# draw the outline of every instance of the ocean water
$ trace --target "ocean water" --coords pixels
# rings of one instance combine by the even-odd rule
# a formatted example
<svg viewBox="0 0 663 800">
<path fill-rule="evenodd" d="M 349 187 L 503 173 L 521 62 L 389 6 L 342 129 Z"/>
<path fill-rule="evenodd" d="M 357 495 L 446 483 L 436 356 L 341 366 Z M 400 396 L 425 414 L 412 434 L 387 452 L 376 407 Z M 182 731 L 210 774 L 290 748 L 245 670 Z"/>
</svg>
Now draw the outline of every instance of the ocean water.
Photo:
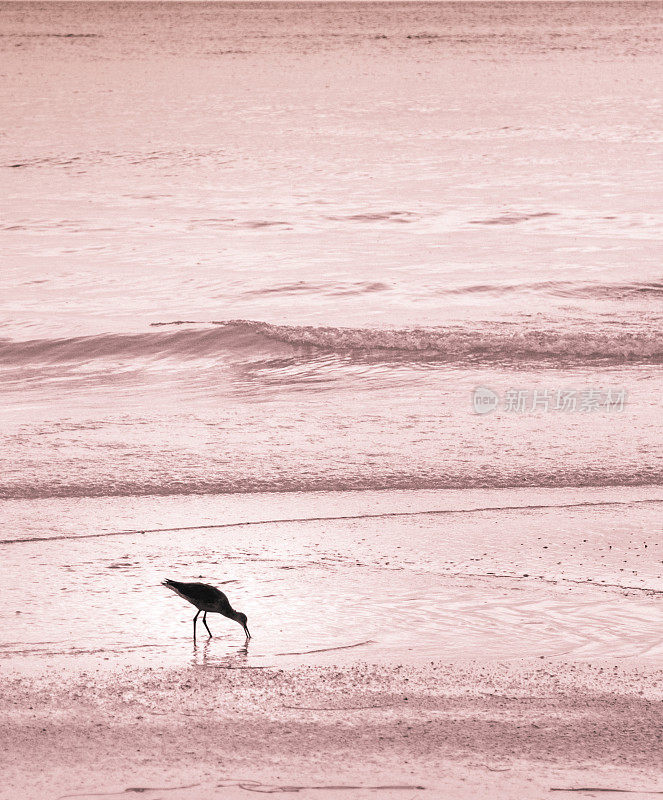
<svg viewBox="0 0 663 800">
<path fill-rule="evenodd" d="M 662 307 L 663 6 L 657 2 L 261 3 L 0 3 L 0 375 L 0 513 L 3 519 L 2 655 L 111 652 L 129 645 L 126 614 L 152 619 L 162 647 L 176 647 L 184 631 L 158 588 L 159 576 L 237 581 L 236 591 L 264 618 L 290 597 L 284 624 L 291 653 L 346 645 L 348 614 L 357 621 L 358 640 L 381 652 L 480 652 L 513 627 L 513 602 L 526 574 L 529 614 L 540 608 L 552 639 L 512 639 L 512 652 L 595 652 L 608 618 L 625 620 L 611 641 L 631 653 L 660 652 L 652 593 L 663 589 L 655 555 L 663 496 Z M 229 521 L 263 524 L 221 547 L 229 562 L 214 556 L 224 529 L 195 528 Z M 548 536 L 562 549 L 596 545 L 579 560 L 547 561 Z M 510 612 L 485 616 L 482 605 L 499 608 L 488 573 L 500 573 Z M 579 595 L 550 596 L 550 581 L 586 581 Z M 573 625 L 557 623 L 587 600 L 592 612 Z M 620 568 L 601 550 L 606 536 L 623 556 Z M 67 609 L 78 618 L 81 641 L 69 641 Z M 635 585 L 628 598 L 593 584 Z M 417 513 L 467 511 L 465 522 Z M 423 551 L 410 564 L 399 549 L 413 542 Z M 280 652 L 278 640 L 262 637 L 265 658 Z M 57 603 L 46 602 L 50 579 L 62 590 Z M 486 524 L 504 532 L 484 547 Z M 353 555 L 362 539 L 371 543 L 363 561 Z M 629 632 L 642 623 L 638 644 L 629 651 Z M 468 549 L 459 555 L 450 544 L 463 534 Z M 387 513 L 383 528 L 361 516 Z M 472 611 L 458 598 L 484 597 Z M 393 610 L 402 602 L 420 624 Z M 100 537 L 126 529 L 155 533 Z M 532 570 L 531 559 L 546 561 L 545 574 Z M 88 612 L 106 622 L 86 629 Z"/>
</svg>

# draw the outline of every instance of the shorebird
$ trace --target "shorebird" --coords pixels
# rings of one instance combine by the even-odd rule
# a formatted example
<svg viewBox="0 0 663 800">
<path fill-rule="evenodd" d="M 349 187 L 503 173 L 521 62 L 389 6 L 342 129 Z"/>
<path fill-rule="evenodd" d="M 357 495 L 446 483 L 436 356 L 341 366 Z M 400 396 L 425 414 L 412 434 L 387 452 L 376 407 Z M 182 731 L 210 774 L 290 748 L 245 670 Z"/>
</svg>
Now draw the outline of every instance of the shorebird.
<svg viewBox="0 0 663 800">
<path fill-rule="evenodd" d="M 219 613 L 226 617 L 235 621 L 242 625 L 246 635 L 247 640 L 251 638 L 247 625 L 247 618 L 245 614 L 233 609 L 226 595 L 221 591 L 211 585 L 200 583 L 184 583 L 167 579 L 161 584 L 169 588 L 184 599 L 198 608 L 198 612 L 193 619 L 194 630 L 193 635 L 196 639 L 196 621 L 201 611 L 203 611 L 203 622 L 211 639 L 212 635 L 206 621 L 206 613 Z"/>
</svg>

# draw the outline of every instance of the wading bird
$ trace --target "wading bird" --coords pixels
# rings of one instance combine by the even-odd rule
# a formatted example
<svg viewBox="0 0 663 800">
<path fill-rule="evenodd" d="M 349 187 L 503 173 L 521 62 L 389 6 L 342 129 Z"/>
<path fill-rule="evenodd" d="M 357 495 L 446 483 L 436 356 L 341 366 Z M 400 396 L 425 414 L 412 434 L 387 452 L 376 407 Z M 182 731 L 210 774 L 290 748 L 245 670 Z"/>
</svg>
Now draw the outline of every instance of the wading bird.
<svg viewBox="0 0 663 800">
<path fill-rule="evenodd" d="M 199 609 L 193 620 L 194 631 L 193 635 L 196 639 L 196 621 L 201 611 L 203 611 L 203 622 L 211 639 L 212 635 L 206 621 L 206 613 L 219 613 L 226 617 L 235 621 L 242 625 L 246 635 L 247 640 L 251 638 L 247 625 L 247 618 L 244 613 L 234 610 L 224 593 L 211 585 L 200 583 L 184 583 L 171 580 L 165 580 L 161 583 Z"/>
</svg>

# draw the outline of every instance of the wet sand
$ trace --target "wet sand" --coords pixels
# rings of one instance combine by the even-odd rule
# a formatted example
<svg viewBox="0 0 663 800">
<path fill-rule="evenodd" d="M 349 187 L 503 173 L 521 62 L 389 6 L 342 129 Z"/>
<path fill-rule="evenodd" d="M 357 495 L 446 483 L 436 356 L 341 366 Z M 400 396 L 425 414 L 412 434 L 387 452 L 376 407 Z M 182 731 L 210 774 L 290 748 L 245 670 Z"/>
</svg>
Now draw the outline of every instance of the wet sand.
<svg viewBox="0 0 663 800">
<path fill-rule="evenodd" d="M 653 665 L 605 661 L 583 664 L 541 658 L 506 662 L 435 662 L 426 666 L 366 665 L 249 669 L 238 661 L 221 668 L 204 660 L 204 645 L 200 662 L 183 670 L 151 668 L 6 676 L 0 685 L 0 766 L 3 798 L 133 796 L 134 792 L 148 798 L 244 798 L 256 793 L 330 797 L 498 797 L 591 796 L 587 793 L 554 791 L 588 788 L 644 792 L 663 791 L 663 670 Z"/>
</svg>

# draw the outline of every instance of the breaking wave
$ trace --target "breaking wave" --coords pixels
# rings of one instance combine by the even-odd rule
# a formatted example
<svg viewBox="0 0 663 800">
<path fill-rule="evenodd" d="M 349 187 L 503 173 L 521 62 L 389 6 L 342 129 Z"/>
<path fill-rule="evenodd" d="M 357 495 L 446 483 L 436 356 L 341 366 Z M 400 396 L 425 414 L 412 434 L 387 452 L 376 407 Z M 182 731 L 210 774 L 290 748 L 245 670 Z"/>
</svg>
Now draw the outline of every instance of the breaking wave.
<svg viewBox="0 0 663 800">
<path fill-rule="evenodd" d="M 185 321 L 154 323 L 160 330 L 131 334 L 112 334 L 56 339 L 0 340 L 0 365 L 9 366 L 87 362 L 99 359 L 127 360 L 136 359 L 185 359 L 208 358 L 238 362 L 288 357 L 304 361 L 324 355 L 337 355 L 351 361 L 375 363 L 420 363 L 551 364 L 663 364 L 663 334 L 655 327 L 614 325 L 590 327 L 584 324 L 562 330 L 502 323 L 446 327 L 386 329 L 278 325 L 256 321 L 234 320 L 201 324 Z"/>
</svg>

